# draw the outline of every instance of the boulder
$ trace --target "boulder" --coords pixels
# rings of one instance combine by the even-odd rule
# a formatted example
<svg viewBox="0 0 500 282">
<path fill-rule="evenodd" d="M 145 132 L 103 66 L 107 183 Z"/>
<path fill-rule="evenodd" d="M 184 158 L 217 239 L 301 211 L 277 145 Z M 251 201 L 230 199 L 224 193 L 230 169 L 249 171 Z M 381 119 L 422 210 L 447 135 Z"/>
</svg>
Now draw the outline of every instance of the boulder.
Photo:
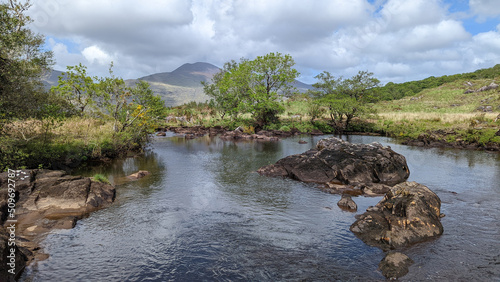
<svg viewBox="0 0 500 282">
<path fill-rule="evenodd" d="M 86 214 L 97 208 L 102 207 L 113 202 L 115 197 L 115 188 L 108 184 L 93 181 L 88 177 L 68 175 L 63 171 L 38 170 L 34 172 L 35 176 L 32 181 L 32 190 L 19 201 L 24 210 L 41 212 L 46 210 L 50 213 L 64 214 L 67 210 L 70 214 L 79 213 L 82 215 Z"/>
<path fill-rule="evenodd" d="M 357 220 L 351 225 L 350 230 L 359 238 L 369 245 L 378 247 L 384 250 L 399 248 L 443 234 L 443 228 L 439 218 L 441 218 L 440 209 L 441 202 L 438 196 L 427 187 L 421 184 L 414 182 L 404 182 L 393 187 L 375 207 L 371 207 L 363 214 L 357 217 Z"/>
<path fill-rule="evenodd" d="M 329 187 L 355 186 L 363 190 L 369 191 L 371 186 L 376 187 L 374 194 L 385 194 L 391 186 L 404 181 L 410 176 L 406 160 L 403 156 L 395 152 L 389 147 L 385 147 L 378 143 L 367 144 L 353 144 L 334 137 L 320 140 L 315 148 L 300 154 L 288 156 L 271 165 L 262 167 L 257 171 L 262 175 L 280 177 L 287 177 L 301 181 L 325 184 Z"/>
<path fill-rule="evenodd" d="M 357 204 L 353 201 L 351 196 L 349 195 L 343 194 L 342 197 L 337 204 L 340 208 L 344 210 L 353 212 L 357 211 Z"/>
<path fill-rule="evenodd" d="M 410 266 L 414 263 L 409 257 L 404 254 L 397 252 L 389 252 L 385 257 L 379 264 L 379 268 L 384 276 L 389 279 L 396 279 L 401 277 L 407 274 Z"/>
</svg>

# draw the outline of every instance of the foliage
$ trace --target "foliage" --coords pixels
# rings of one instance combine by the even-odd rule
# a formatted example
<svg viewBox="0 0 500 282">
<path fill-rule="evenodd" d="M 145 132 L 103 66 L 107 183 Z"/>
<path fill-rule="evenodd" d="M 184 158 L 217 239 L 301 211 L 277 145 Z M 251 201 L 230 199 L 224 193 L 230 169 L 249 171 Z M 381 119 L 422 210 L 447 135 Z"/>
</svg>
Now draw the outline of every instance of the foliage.
<svg viewBox="0 0 500 282">
<path fill-rule="evenodd" d="M 43 51 L 44 38 L 40 35 L 36 34 L 26 27 L 33 21 L 24 13 L 31 5 L 29 1 L 23 4 L 15 0 L 10 0 L 6 3 L 0 3 L 0 119 L 4 119 L 23 118 L 35 116 L 38 110 L 40 105 L 45 104 L 47 96 L 42 87 L 41 78 L 52 63 L 52 52 Z"/>
<path fill-rule="evenodd" d="M 204 90 L 207 95 L 211 97 L 214 105 L 221 113 L 221 119 L 228 113 L 235 119 L 239 114 L 246 113 L 251 113 L 257 127 L 260 127 L 277 121 L 277 115 L 285 110 L 282 101 L 282 97 L 291 95 L 293 88 L 291 84 L 298 75 L 298 72 L 293 68 L 294 62 L 293 58 L 289 55 L 283 55 L 279 53 L 270 53 L 264 56 L 259 56 L 253 60 L 242 59 L 239 63 L 232 61 L 225 64 L 223 70 L 214 76 L 211 84 L 204 83 Z"/>
<path fill-rule="evenodd" d="M 71 105 L 72 109 L 81 116 L 83 116 L 92 109 L 96 108 L 99 96 L 98 85 L 95 83 L 93 78 L 87 75 L 86 67 L 80 63 L 78 66 L 67 66 L 68 71 L 60 76 L 58 82 L 58 86 L 51 89 L 53 93 L 57 94 Z"/>
<path fill-rule="evenodd" d="M 379 80 L 373 77 L 373 73 L 365 71 L 359 71 L 358 74 L 348 79 L 336 78 L 326 71 L 315 77 L 320 81 L 312 85 L 315 89 L 311 92 L 312 96 L 316 98 L 317 103 L 328 108 L 331 121 L 337 132 L 340 133 L 348 128 L 351 121 L 355 117 L 366 111 L 365 105 L 368 98 L 373 95 L 372 89 L 379 84 Z M 314 116 L 319 109 L 315 109 L 313 105 L 312 110 Z"/>
<path fill-rule="evenodd" d="M 114 76 L 111 65 L 109 70 L 110 76 L 101 78 L 87 76 L 86 67 L 81 64 L 77 66 L 71 66 L 67 67 L 67 72 L 59 77 L 58 86 L 52 87 L 51 91 L 59 96 L 63 98 L 77 110 L 80 116 L 92 116 L 104 118 L 111 118 L 114 122 L 113 128 L 115 132 L 123 132 L 126 128 L 134 126 L 136 130 L 143 132 L 147 131 L 150 127 L 154 127 L 156 121 L 166 116 L 166 109 L 163 102 L 160 97 L 155 96 L 148 83 L 144 81 L 140 81 L 133 87 L 127 87 L 123 79 Z"/>
</svg>

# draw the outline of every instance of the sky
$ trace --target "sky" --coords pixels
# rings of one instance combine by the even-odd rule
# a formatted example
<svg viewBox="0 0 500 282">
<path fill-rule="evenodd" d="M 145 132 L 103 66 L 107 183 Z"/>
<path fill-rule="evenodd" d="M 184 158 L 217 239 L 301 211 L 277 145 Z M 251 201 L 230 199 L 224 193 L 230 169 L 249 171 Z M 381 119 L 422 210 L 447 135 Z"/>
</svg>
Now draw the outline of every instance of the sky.
<svg viewBox="0 0 500 282">
<path fill-rule="evenodd" d="M 29 28 L 46 37 L 45 49 L 53 51 L 56 63 L 54 69 L 63 71 L 69 66 L 81 63 L 87 66 L 90 74 L 106 77 L 112 61 L 114 74 L 129 79 L 160 72 L 170 72 L 185 63 L 206 62 L 222 67 L 225 62 L 242 58 L 252 59 L 273 52 L 291 55 L 300 74 L 299 80 L 306 83 L 316 83 L 315 75 L 328 70 L 333 76 L 348 78 L 362 70 L 371 72 L 383 83 L 412 81 L 434 76 L 449 75 L 473 71 L 500 63 L 500 1 L 495 0 L 245 0 L 65 0 L 34 0 L 28 13 L 34 21 Z"/>
</svg>

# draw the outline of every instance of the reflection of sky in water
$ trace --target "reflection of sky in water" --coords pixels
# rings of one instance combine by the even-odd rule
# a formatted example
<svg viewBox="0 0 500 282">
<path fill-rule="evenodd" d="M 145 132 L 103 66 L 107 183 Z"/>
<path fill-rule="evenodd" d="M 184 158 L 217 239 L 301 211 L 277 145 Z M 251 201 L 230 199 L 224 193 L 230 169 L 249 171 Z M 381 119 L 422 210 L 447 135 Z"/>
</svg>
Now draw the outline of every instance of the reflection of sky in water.
<svg viewBox="0 0 500 282">
<path fill-rule="evenodd" d="M 342 211 L 335 206 L 341 196 L 324 193 L 311 184 L 305 184 L 288 179 L 262 177 L 255 172 L 259 167 L 272 163 L 285 156 L 303 152 L 315 146 L 316 142 L 325 136 L 301 136 L 270 143 L 248 142 L 233 142 L 207 138 L 191 140 L 180 138 L 159 138 L 145 156 L 125 159 L 87 173 L 91 175 L 98 172 L 119 178 L 139 170 L 149 170 L 153 174 L 140 180 L 117 186 L 117 202 L 111 207 L 92 214 L 89 218 L 81 220 L 73 230 L 56 232 L 45 241 L 47 252 L 51 253 L 51 258 L 28 271 L 27 276 L 43 281 L 65 278 L 85 281 L 105 278 L 109 281 L 142 280 L 160 281 L 169 280 L 297 280 L 304 279 L 375 280 L 384 278 L 375 270 L 384 253 L 377 249 L 366 246 L 348 230 L 354 219 L 354 214 Z M 499 215 L 499 155 L 485 152 L 430 149 L 401 146 L 384 137 L 350 136 L 349 141 L 356 143 L 369 143 L 377 141 L 406 156 L 411 172 L 410 180 L 428 185 L 443 200 L 442 211 L 447 215 L 442 221 L 446 232 L 439 238 L 403 250 L 416 262 L 405 279 L 413 280 L 432 279 L 452 279 L 489 280 L 499 274 L 498 263 Z M 381 199 L 375 198 L 355 197 L 359 214 Z M 298 140 L 304 140 L 309 144 L 298 144 Z"/>
</svg>

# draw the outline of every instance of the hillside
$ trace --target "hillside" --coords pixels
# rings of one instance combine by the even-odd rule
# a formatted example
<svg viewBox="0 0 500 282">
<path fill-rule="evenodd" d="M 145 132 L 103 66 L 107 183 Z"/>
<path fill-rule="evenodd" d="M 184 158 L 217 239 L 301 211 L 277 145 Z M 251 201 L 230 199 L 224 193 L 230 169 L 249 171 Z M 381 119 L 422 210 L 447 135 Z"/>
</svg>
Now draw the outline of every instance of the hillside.
<svg viewBox="0 0 500 282">
<path fill-rule="evenodd" d="M 457 147 L 486 148 L 498 150 L 500 143 L 500 86 L 500 73 L 495 78 L 483 79 L 468 79 L 458 78 L 452 82 L 446 83 L 433 88 L 429 88 L 419 92 L 415 95 L 392 101 L 382 101 L 371 105 L 378 114 L 372 120 L 375 125 L 376 131 L 383 132 L 391 136 L 407 139 L 408 144 L 423 146 L 436 146 L 443 145 Z M 486 86 L 493 85 L 492 89 L 481 91 Z"/>
</svg>

